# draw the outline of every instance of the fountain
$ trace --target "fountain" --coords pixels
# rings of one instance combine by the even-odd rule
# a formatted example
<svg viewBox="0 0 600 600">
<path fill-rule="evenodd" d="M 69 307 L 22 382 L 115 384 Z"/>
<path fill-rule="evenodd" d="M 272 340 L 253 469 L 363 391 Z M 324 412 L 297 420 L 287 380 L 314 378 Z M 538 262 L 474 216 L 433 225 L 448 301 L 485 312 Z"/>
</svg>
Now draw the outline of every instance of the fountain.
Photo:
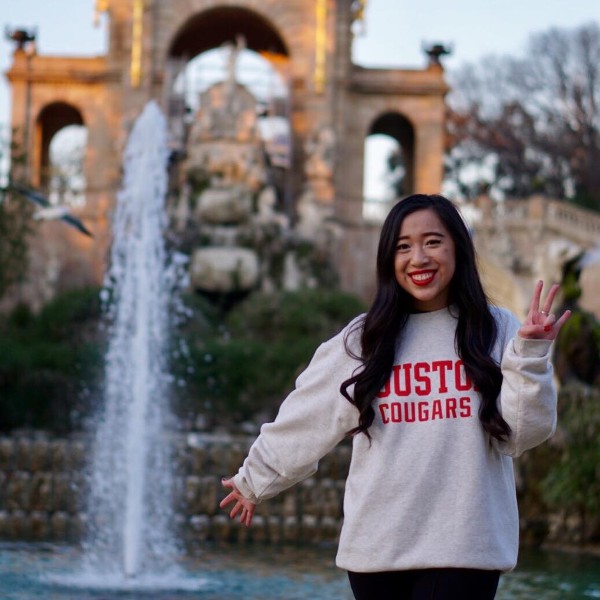
<svg viewBox="0 0 600 600">
<path fill-rule="evenodd" d="M 89 485 L 88 513 L 88 533 L 84 545 L 84 572 L 105 585 L 109 582 L 127 587 L 135 580 L 137 585 L 150 577 L 155 588 L 158 576 L 165 576 L 167 587 L 172 585 L 176 558 L 181 552 L 173 532 L 174 512 L 171 502 L 173 495 L 173 470 L 171 466 L 169 435 L 169 376 L 167 367 L 171 306 L 172 277 L 168 268 L 165 245 L 167 173 L 166 121 L 156 103 L 151 101 L 145 107 L 132 129 L 124 154 L 124 181 L 117 200 L 110 268 L 106 277 L 103 295 L 108 307 L 108 346 L 105 362 L 104 400 L 101 413 L 96 419 Z"/>
</svg>

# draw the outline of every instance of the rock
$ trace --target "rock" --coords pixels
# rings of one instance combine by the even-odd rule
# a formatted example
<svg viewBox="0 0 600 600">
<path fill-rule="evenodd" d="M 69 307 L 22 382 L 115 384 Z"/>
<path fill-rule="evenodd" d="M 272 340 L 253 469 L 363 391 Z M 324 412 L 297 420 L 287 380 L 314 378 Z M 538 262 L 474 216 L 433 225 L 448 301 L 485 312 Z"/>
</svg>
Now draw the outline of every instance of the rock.
<svg viewBox="0 0 600 600">
<path fill-rule="evenodd" d="M 30 463 L 32 471 L 40 471 L 48 469 L 50 467 L 51 459 L 48 441 L 43 439 L 33 440 L 30 449 Z"/>
<path fill-rule="evenodd" d="M 284 519 L 283 524 L 283 541 L 290 543 L 294 543 L 298 541 L 298 528 L 299 530 L 298 519 L 294 516 L 289 516 Z"/>
<path fill-rule="evenodd" d="M 206 476 L 201 478 L 200 485 L 201 483 L 200 494 L 200 512 L 212 516 L 217 512 L 220 499 L 221 489 L 220 484 L 214 476 Z"/>
<path fill-rule="evenodd" d="M 267 522 L 265 517 L 261 515 L 255 514 L 253 517 L 251 528 L 247 531 L 251 534 L 251 541 L 254 543 L 259 543 L 263 544 L 269 542 L 268 533 Z"/>
<path fill-rule="evenodd" d="M 205 542 L 209 537 L 211 528 L 211 521 L 209 517 L 205 515 L 196 515 L 191 517 L 189 521 L 190 528 L 193 533 L 194 540 Z"/>
<path fill-rule="evenodd" d="M 342 519 L 338 519 L 328 516 L 324 516 L 321 520 L 320 529 L 321 541 L 336 542 L 338 541 L 341 529 Z"/>
<path fill-rule="evenodd" d="M 43 511 L 52 507 L 51 503 L 52 489 L 52 479 L 51 474 L 44 472 L 33 472 L 29 496 L 29 507 L 35 511 Z"/>
<path fill-rule="evenodd" d="M 284 259 L 283 280 L 283 289 L 287 291 L 297 291 L 303 286 L 304 278 L 302 271 L 299 266 L 297 258 L 295 254 L 291 252 L 287 252 Z"/>
<path fill-rule="evenodd" d="M 21 510 L 15 510 L 11 512 L 8 523 L 7 537 L 12 540 L 31 540 L 31 524 L 26 512 Z"/>
<path fill-rule="evenodd" d="M 230 536 L 231 528 L 231 523 L 229 517 L 224 515 L 217 515 L 212 518 L 211 523 L 212 524 L 211 531 L 212 536 L 213 540 L 219 542 L 224 541 L 228 541 Z"/>
<path fill-rule="evenodd" d="M 302 540 L 305 543 L 314 544 L 320 541 L 321 536 L 318 521 L 316 516 L 311 514 L 306 514 L 302 516 L 301 526 Z"/>
<path fill-rule="evenodd" d="M 5 470 L 12 469 L 15 455 L 15 443 L 12 439 L 8 438 L 3 438 L 0 442 L 0 469 Z"/>
<path fill-rule="evenodd" d="M 56 440 L 51 443 L 50 451 L 52 455 L 52 469 L 56 471 L 63 471 L 66 467 L 67 458 L 69 451 L 67 442 L 64 440 Z"/>
<path fill-rule="evenodd" d="M 189 471 L 194 474 L 201 473 L 204 471 L 205 463 L 207 452 L 205 446 L 200 446 L 196 447 L 191 447 L 189 450 Z"/>
<path fill-rule="evenodd" d="M 252 211 L 252 199 L 248 190 L 242 186 L 231 185 L 223 187 L 213 187 L 206 190 L 199 195 L 195 214 L 200 222 L 211 224 L 237 224 L 245 222 L 248 218 Z"/>
<path fill-rule="evenodd" d="M 38 511 L 33 511 L 30 516 L 30 524 L 31 538 L 34 540 L 46 540 L 49 536 L 50 526 L 49 519 L 46 512 Z"/>
<path fill-rule="evenodd" d="M 6 487 L 6 507 L 10 510 L 16 510 L 24 508 L 29 508 L 28 502 L 29 496 L 29 491 L 31 479 L 31 473 L 23 471 L 18 471 L 13 474 Z"/>
<path fill-rule="evenodd" d="M 55 510 L 64 511 L 72 515 L 77 509 L 75 496 L 71 487 L 71 478 L 69 474 L 63 472 L 61 473 L 56 473 L 54 477 L 53 502 Z"/>
<path fill-rule="evenodd" d="M 185 479 L 185 503 L 188 515 L 193 515 L 199 513 L 201 510 L 201 482 L 200 477 L 195 475 L 189 476 Z"/>
<path fill-rule="evenodd" d="M 68 539 L 69 520 L 69 515 L 65 512 L 59 511 L 53 513 L 50 519 L 50 526 L 52 533 L 52 539 L 64 541 L 64 540 Z"/>
<path fill-rule="evenodd" d="M 230 248 L 222 247 L 208 247 L 195 250 L 191 261 L 190 274 L 192 285 L 195 289 L 209 292 L 226 293 L 234 291 L 247 291 L 257 286 L 260 269 L 258 256 L 253 250 L 237 247 Z"/>
<path fill-rule="evenodd" d="M 266 518 L 266 522 L 268 530 L 268 538 L 270 543 L 277 544 L 281 543 L 283 536 L 282 525 L 282 521 L 280 517 L 274 515 L 270 515 Z"/>
</svg>

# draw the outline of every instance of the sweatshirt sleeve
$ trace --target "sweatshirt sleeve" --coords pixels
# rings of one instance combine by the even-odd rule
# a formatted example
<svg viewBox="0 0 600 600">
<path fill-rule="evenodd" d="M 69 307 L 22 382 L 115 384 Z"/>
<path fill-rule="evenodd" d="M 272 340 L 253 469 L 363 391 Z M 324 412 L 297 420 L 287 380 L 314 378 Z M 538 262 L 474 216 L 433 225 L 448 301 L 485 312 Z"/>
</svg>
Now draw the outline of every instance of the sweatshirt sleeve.
<svg viewBox="0 0 600 600">
<path fill-rule="evenodd" d="M 340 384 L 350 376 L 361 363 L 347 354 L 344 342 L 345 330 L 319 347 L 306 370 L 298 377 L 295 389 L 284 401 L 274 422 L 263 425 L 259 436 L 252 446 L 241 468 L 234 478 L 235 485 L 245 497 L 256 503 L 274 496 L 296 483 L 312 475 L 317 469 L 319 460 L 341 441 L 347 432 L 358 424 L 358 411 L 340 392 Z"/>
<path fill-rule="evenodd" d="M 557 421 L 557 393 L 553 379 L 553 369 L 550 357 L 552 342 L 547 340 L 535 340 L 520 338 L 517 332 L 520 324 L 514 315 L 505 315 L 505 334 L 510 336 L 503 353 L 501 363 L 503 379 L 499 401 L 502 416 L 511 428 L 512 432 L 507 440 L 496 444 L 502 453 L 515 457 L 520 456 L 523 452 L 540 444 L 551 436 L 555 432 Z"/>
</svg>

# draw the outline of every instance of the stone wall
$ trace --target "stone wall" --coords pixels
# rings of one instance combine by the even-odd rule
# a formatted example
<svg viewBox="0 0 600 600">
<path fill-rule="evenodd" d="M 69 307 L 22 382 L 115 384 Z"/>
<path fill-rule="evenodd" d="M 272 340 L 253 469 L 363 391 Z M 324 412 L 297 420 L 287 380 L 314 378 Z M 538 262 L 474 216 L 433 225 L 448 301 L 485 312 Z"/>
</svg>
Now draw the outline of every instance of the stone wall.
<svg viewBox="0 0 600 600">
<path fill-rule="evenodd" d="M 190 550 L 200 549 L 205 542 L 250 542 L 284 544 L 337 543 L 343 516 L 342 501 L 352 447 L 344 442 L 321 460 L 317 474 L 278 496 L 258 505 L 251 529 L 229 519 L 228 512 L 217 507 L 224 494 L 220 480 L 236 472 L 254 438 L 192 433 L 176 439 L 174 466 L 178 474 L 174 493 L 177 506 L 178 536 Z M 75 542 L 81 541 L 85 529 L 86 461 L 89 454 L 89 440 L 82 436 L 66 439 L 56 439 L 43 436 L 16 435 L 11 437 L 0 437 L 0 540 Z M 529 466 L 529 455 L 515 461 L 519 502 L 521 509 L 521 540 L 524 545 L 577 543 L 582 528 L 575 515 L 568 523 L 562 514 L 549 515 L 534 491 L 526 489 L 532 477 Z"/>
<path fill-rule="evenodd" d="M 350 446 L 342 444 L 322 460 L 317 474 L 277 497 L 257 506 L 252 528 L 248 529 L 229 519 L 227 512 L 219 509 L 218 504 L 223 495 L 220 478 L 233 474 L 242 462 L 252 439 L 221 436 L 191 434 L 178 440 L 175 463 L 179 473 L 175 492 L 181 537 L 190 546 L 210 541 L 253 541 L 271 543 L 301 543 L 336 542 L 342 522 L 342 498 L 350 457 Z M 83 535 L 85 519 L 84 504 L 86 484 L 85 470 L 89 441 L 82 437 L 65 440 L 20 435 L 0 438 L 0 539 L 9 540 L 79 541 Z"/>
<path fill-rule="evenodd" d="M 79 539 L 82 530 L 81 499 L 80 492 L 84 486 L 85 442 L 78 440 L 60 440 L 37 437 L 16 436 L 12 438 L 0 438 L 0 538 L 14 540 L 45 540 L 62 541 Z"/>
</svg>

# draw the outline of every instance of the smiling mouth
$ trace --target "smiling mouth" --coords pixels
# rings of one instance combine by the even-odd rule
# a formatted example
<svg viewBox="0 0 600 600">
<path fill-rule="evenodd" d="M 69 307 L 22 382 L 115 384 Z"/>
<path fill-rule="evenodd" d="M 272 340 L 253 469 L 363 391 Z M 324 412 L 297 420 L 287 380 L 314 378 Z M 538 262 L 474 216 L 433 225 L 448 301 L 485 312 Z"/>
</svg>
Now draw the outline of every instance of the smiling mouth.
<svg viewBox="0 0 600 600">
<path fill-rule="evenodd" d="M 416 272 L 409 274 L 410 279 L 415 285 L 420 286 L 425 286 L 429 284 L 434 279 L 435 275 L 435 271 L 422 271 L 420 272 Z"/>
</svg>

